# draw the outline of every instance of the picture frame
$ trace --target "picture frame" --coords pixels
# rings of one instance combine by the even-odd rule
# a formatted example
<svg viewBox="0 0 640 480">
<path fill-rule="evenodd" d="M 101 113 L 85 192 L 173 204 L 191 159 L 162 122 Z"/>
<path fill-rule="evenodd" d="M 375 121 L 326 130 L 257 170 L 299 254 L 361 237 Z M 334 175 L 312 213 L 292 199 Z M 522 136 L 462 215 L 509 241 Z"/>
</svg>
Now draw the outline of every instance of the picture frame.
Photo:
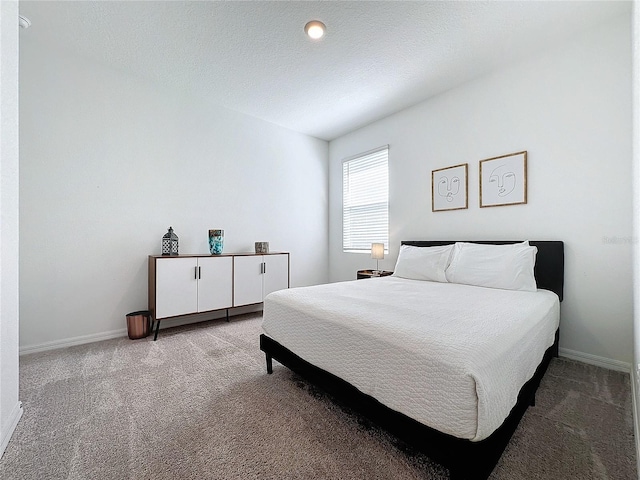
<svg viewBox="0 0 640 480">
<path fill-rule="evenodd" d="M 468 163 L 432 170 L 432 212 L 466 209 L 468 208 Z"/>
<path fill-rule="evenodd" d="M 527 151 L 522 151 L 479 161 L 479 200 L 481 208 L 488 207 L 527 204 Z"/>
</svg>

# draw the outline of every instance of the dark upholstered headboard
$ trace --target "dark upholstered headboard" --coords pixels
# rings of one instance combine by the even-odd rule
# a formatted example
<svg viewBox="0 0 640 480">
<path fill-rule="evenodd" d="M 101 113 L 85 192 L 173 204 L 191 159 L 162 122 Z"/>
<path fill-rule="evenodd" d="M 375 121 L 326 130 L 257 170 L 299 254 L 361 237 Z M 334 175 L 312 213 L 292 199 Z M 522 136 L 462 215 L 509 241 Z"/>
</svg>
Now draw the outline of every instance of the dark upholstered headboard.
<svg viewBox="0 0 640 480">
<path fill-rule="evenodd" d="M 552 291 L 558 295 L 561 302 L 563 298 L 564 272 L 564 245 L 562 241 L 529 241 L 530 245 L 536 246 L 538 250 L 534 269 L 534 273 L 538 288 Z M 423 247 L 448 245 L 457 241 L 402 241 L 401 244 Z M 489 244 L 494 244 L 498 245 L 505 244 L 520 243 L 520 241 L 469 241 L 470 243 Z"/>
</svg>

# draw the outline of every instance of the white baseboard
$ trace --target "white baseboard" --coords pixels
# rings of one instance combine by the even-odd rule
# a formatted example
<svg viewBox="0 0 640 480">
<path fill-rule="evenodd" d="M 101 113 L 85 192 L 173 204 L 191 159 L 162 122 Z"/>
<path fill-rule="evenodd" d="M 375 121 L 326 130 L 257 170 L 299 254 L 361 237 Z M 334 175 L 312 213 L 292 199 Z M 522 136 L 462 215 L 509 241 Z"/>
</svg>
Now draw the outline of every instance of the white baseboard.
<svg viewBox="0 0 640 480">
<path fill-rule="evenodd" d="M 25 346 L 21 346 L 19 349 L 19 354 L 22 355 L 52 350 L 89 343 L 127 336 L 127 329 L 125 328 L 101 333 L 81 336 L 47 342 L 40 344 Z"/>
<path fill-rule="evenodd" d="M 19 354 L 22 355 L 41 352 L 74 346 L 128 336 L 127 328 L 116 330 L 52 341 L 39 344 L 23 346 L 19 347 Z M 225 310 L 212 313 L 195 314 L 187 316 L 162 320 L 160 326 L 161 330 L 168 328 L 206 321 L 220 319 L 225 317 Z M 241 307 L 235 307 L 229 310 L 230 317 L 247 313 L 257 312 L 262 310 L 262 304 L 257 304 Z"/>
<path fill-rule="evenodd" d="M 559 348 L 559 355 L 563 357 L 589 364 L 609 369 L 628 373 L 632 373 L 632 367 L 629 363 L 589 354 L 564 348 Z"/>
<path fill-rule="evenodd" d="M 23 413 L 22 402 L 18 401 L 10 415 L 6 431 L 2 431 L 0 437 L 0 458 L 2 457 L 8 444 L 17 425 Z"/>
</svg>

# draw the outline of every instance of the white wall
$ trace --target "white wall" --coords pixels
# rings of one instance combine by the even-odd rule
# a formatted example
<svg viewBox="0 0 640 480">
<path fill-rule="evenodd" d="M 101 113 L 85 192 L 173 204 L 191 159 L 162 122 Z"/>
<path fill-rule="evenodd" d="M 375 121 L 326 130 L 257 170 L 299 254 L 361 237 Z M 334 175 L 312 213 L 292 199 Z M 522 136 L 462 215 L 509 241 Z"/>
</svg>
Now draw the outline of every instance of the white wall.
<svg viewBox="0 0 640 480">
<path fill-rule="evenodd" d="M 341 159 L 386 144 L 390 144 L 390 254 L 380 266 L 392 270 L 401 239 L 542 239 L 566 241 L 565 295 L 562 310 L 560 346 L 566 354 L 587 354 L 611 360 L 614 365 L 627 369 L 632 360 L 631 185 L 631 81 L 630 18 L 625 16 L 584 34 L 550 51 L 479 79 L 330 142 L 330 280 L 354 279 L 357 268 L 371 268 L 375 265 L 368 255 L 341 253 Z M 478 208 L 478 160 L 527 149 L 528 153 L 528 205 Z M 431 170 L 468 162 L 469 166 L 469 208 L 465 210 L 431 213 Z"/>
<path fill-rule="evenodd" d="M 1 1 L 0 6 L 0 104 L 0 347 L 0 457 L 3 454 L 22 412 L 21 404 L 18 399 L 18 310 L 19 306 L 18 295 L 18 158 L 18 2 Z"/>
<path fill-rule="evenodd" d="M 39 44 L 24 36 L 20 53 L 21 202 L 20 207 L 21 260 L 20 267 L 21 347 L 23 351 L 122 334 L 126 313 L 147 308 L 147 255 L 160 253 L 160 240 L 171 224 L 178 235 L 181 253 L 208 253 L 207 233 L 212 228 L 225 229 L 225 252 L 253 251 L 255 241 L 269 241 L 271 251 L 291 251 L 291 285 L 296 286 L 325 282 L 328 277 L 327 245 L 328 217 L 328 143 L 241 114 L 202 103 L 199 99 L 157 87 L 119 72 Z"/>
<path fill-rule="evenodd" d="M 633 266 L 634 285 L 633 289 L 634 301 L 634 358 L 632 379 L 634 406 L 635 434 L 638 470 L 640 476 L 640 338 L 640 199 L 640 7 L 635 0 L 632 10 L 632 37 L 633 59 L 633 70 L 632 74 L 633 82 L 633 199 L 633 255 L 634 259 Z"/>
</svg>

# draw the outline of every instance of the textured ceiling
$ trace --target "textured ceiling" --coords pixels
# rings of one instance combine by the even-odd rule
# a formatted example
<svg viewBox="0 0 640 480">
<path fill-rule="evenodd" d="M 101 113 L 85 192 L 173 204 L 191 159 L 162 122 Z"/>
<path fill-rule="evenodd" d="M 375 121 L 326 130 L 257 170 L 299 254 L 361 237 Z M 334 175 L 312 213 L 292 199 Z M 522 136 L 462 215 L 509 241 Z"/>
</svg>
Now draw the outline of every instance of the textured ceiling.
<svg viewBox="0 0 640 480">
<path fill-rule="evenodd" d="M 315 137 L 330 140 L 537 51 L 630 10 L 630 2 L 603 1 L 443 2 L 294 1 L 194 2 L 172 1 L 20 1 L 20 12 L 31 20 L 33 26 L 22 34 L 22 40 L 62 48 L 167 87 L 186 91 L 213 105 L 221 105 Z M 319 41 L 308 40 L 303 30 L 305 23 L 315 18 L 327 24 L 327 35 Z"/>
</svg>

